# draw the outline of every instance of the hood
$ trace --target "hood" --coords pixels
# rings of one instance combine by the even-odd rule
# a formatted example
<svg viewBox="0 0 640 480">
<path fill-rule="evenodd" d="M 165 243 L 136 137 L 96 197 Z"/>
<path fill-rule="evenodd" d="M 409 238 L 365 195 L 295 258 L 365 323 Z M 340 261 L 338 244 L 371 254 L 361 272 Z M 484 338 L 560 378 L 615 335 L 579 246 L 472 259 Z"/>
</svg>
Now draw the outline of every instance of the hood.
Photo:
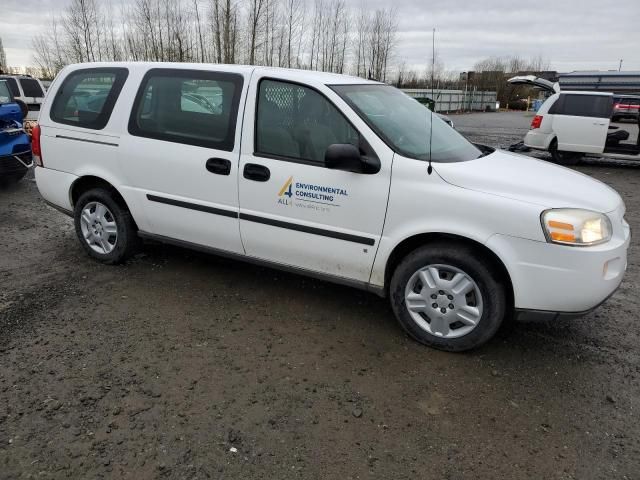
<svg viewBox="0 0 640 480">
<path fill-rule="evenodd" d="M 447 182 L 456 186 L 538 205 L 545 208 L 581 208 L 606 213 L 611 212 L 620 206 L 621 199 L 617 192 L 603 183 L 585 175 L 563 167 L 540 160 L 503 151 L 497 151 L 479 159 L 463 162 L 434 164 L 434 170 Z"/>
</svg>

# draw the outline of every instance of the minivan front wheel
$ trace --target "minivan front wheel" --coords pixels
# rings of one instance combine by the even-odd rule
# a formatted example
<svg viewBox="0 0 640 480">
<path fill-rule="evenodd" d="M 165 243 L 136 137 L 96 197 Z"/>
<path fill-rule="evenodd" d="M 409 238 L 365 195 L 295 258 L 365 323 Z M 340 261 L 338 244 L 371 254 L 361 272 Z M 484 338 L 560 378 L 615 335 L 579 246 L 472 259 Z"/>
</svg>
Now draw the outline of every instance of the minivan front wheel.
<svg viewBox="0 0 640 480">
<path fill-rule="evenodd" d="M 487 264 L 471 249 L 465 246 L 437 244 L 420 248 L 406 257 L 397 268 L 392 278 L 390 288 L 391 304 L 398 321 L 411 337 L 428 346 L 449 351 L 462 351 L 475 348 L 487 342 L 496 332 L 504 319 L 506 308 L 506 299 L 504 287 L 495 277 Z"/>
<path fill-rule="evenodd" d="M 106 189 L 97 188 L 88 191 L 81 195 L 74 208 L 74 220 L 76 233 L 85 251 L 92 257 L 106 264 L 115 264 L 123 262 L 133 254 L 138 244 L 138 239 L 135 224 L 129 211 L 117 203 Z"/>
</svg>

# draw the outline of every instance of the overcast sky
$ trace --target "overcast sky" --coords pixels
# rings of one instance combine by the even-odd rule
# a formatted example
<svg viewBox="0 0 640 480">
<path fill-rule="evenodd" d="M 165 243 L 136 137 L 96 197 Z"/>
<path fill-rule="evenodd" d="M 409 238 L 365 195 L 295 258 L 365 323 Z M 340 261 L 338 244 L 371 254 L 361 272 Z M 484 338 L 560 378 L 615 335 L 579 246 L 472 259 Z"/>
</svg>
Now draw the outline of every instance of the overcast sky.
<svg viewBox="0 0 640 480">
<path fill-rule="evenodd" d="M 560 71 L 618 69 L 619 59 L 624 59 L 623 70 L 640 70 L 640 0 L 617 0 L 609 5 L 601 0 L 543 0 L 518 2 L 513 0 L 392 0 L 346 0 L 347 4 L 356 7 L 363 3 L 368 9 L 385 8 L 391 5 L 397 6 L 399 19 L 399 37 L 393 63 L 405 62 L 409 65 L 425 65 L 431 57 L 431 29 L 436 28 L 436 46 L 439 57 L 447 70 L 462 71 L 472 69 L 476 61 L 491 56 L 505 56 L 517 54 L 526 57 L 541 55 L 550 62 L 552 69 Z M 3 40 L 9 66 L 32 65 L 31 38 L 47 26 L 48 15 L 63 8 L 69 0 L 1 0 L 0 17 L 0 36 Z M 115 6 L 120 2 L 134 0 L 111 0 Z"/>
</svg>

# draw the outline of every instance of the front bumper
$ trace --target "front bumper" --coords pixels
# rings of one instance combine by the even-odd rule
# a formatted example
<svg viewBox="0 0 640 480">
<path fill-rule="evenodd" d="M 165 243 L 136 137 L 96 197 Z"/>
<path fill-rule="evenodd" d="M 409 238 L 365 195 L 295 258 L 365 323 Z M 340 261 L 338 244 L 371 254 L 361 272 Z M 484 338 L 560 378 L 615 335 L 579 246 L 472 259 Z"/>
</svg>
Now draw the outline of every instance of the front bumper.
<svg viewBox="0 0 640 480">
<path fill-rule="evenodd" d="M 518 321 L 524 321 L 535 322 L 537 321 L 546 322 L 558 320 L 569 320 L 579 318 L 592 312 L 598 308 L 603 304 L 615 293 L 616 289 L 607 297 L 597 305 L 587 310 L 579 312 L 557 312 L 541 310 L 519 309 L 515 309 L 515 319 Z"/>
<path fill-rule="evenodd" d="M 601 304 L 619 287 L 627 267 L 627 251 L 630 241 L 630 232 L 628 227 L 621 227 L 621 231 L 605 244 L 591 247 L 579 247 L 565 246 L 502 235 L 494 235 L 486 245 L 500 255 L 510 275 L 514 292 L 514 306 L 517 312 L 524 311 L 519 315 L 555 317 L 559 315 L 575 317 L 587 313 Z"/>
</svg>

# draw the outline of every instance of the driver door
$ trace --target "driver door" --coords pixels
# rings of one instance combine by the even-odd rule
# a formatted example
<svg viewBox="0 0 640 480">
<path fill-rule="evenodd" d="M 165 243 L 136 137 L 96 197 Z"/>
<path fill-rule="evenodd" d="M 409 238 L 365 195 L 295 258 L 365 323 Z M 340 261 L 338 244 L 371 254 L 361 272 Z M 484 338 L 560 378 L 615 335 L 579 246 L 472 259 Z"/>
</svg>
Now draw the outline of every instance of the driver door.
<svg viewBox="0 0 640 480">
<path fill-rule="evenodd" d="M 349 119 L 335 104 L 340 104 L 349 111 L 340 98 L 326 87 L 322 90 L 276 78 L 262 78 L 257 71 L 252 79 L 244 122 L 239 178 L 240 214 L 240 233 L 247 256 L 358 282 L 368 282 L 384 223 L 391 173 L 392 151 L 377 138 L 352 111 Z M 381 170 L 375 174 L 354 173 L 324 168 L 324 153 L 329 145 L 346 143 L 369 148 L 381 161 Z"/>
</svg>

